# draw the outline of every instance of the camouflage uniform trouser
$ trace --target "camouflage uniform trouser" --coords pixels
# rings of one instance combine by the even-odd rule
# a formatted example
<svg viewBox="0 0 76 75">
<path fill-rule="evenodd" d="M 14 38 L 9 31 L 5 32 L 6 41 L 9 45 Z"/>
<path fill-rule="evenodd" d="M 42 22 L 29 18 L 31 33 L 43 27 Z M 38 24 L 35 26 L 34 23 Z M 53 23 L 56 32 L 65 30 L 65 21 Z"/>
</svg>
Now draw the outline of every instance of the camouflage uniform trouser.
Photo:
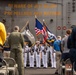
<svg viewBox="0 0 76 75">
<path fill-rule="evenodd" d="M 10 57 L 15 59 L 15 60 L 18 65 L 18 69 L 19 75 L 24 75 L 24 65 L 23 58 L 23 54 L 21 50 L 16 49 L 12 49 L 10 53 Z"/>
</svg>

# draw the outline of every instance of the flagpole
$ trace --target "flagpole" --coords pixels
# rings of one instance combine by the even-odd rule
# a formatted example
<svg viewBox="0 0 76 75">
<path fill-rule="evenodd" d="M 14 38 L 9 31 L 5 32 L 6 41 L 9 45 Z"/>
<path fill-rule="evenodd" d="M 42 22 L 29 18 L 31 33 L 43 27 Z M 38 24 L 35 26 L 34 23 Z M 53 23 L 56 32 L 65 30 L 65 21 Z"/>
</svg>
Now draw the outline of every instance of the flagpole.
<svg viewBox="0 0 76 75">
<path fill-rule="evenodd" d="M 43 22 L 45 23 L 46 27 L 47 25 L 44 19 L 43 20 Z"/>
<path fill-rule="evenodd" d="M 37 16 L 35 14 L 35 18 L 37 18 Z"/>
<path fill-rule="evenodd" d="M 21 32 L 25 29 L 29 22 L 28 20 L 26 23 L 20 31 Z"/>
</svg>

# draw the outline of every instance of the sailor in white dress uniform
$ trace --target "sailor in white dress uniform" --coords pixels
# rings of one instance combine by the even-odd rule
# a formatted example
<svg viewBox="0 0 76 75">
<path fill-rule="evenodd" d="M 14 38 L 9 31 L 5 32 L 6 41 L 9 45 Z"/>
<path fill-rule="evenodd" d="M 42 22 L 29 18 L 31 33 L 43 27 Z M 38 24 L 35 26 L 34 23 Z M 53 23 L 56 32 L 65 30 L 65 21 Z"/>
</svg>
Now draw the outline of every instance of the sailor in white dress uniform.
<svg viewBox="0 0 76 75">
<path fill-rule="evenodd" d="M 36 51 L 36 67 L 39 68 L 41 67 L 41 59 L 40 52 L 40 48 L 38 44 Z"/>
<path fill-rule="evenodd" d="M 30 50 L 29 54 L 29 58 L 30 68 L 33 68 L 34 66 L 34 47 L 31 47 Z"/>
<path fill-rule="evenodd" d="M 47 59 L 47 48 L 48 50 L 47 46 L 44 45 L 43 56 L 42 60 L 43 58 L 43 67 L 46 68 L 47 68 L 48 64 L 46 63 L 48 62 Z"/>
<path fill-rule="evenodd" d="M 24 67 L 26 67 L 27 63 L 27 53 L 29 52 L 29 48 L 28 44 L 25 44 L 24 49 Z"/>
</svg>

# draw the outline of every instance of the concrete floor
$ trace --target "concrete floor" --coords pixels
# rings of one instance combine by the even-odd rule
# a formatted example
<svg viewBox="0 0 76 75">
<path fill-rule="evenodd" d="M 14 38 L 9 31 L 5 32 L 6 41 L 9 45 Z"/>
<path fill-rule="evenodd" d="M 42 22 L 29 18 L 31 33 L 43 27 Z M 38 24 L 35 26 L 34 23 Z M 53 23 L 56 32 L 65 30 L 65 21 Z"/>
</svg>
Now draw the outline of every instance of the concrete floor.
<svg viewBox="0 0 76 75">
<path fill-rule="evenodd" d="M 39 68 L 25 68 L 25 75 L 56 75 L 54 73 L 56 69 L 51 69 L 51 67 L 46 68 L 48 69 L 42 68 L 37 69 Z"/>
</svg>

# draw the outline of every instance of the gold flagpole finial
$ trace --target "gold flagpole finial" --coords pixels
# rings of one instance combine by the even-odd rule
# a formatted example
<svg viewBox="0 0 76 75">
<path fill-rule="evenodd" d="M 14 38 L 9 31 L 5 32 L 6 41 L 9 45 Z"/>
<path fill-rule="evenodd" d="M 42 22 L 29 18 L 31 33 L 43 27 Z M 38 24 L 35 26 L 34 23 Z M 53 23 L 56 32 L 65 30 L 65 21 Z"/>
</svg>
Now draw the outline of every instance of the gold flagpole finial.
<svg viewBox="0 0 76 75">
<path fill-rule="evenodd" d="M 37 16 L 35 14 L 35 18 L 37 18 Z"/>
<path fill-rule="evenodd" d="M 45 21 L 43 18 L 43 23 Z"/>
</svg>

